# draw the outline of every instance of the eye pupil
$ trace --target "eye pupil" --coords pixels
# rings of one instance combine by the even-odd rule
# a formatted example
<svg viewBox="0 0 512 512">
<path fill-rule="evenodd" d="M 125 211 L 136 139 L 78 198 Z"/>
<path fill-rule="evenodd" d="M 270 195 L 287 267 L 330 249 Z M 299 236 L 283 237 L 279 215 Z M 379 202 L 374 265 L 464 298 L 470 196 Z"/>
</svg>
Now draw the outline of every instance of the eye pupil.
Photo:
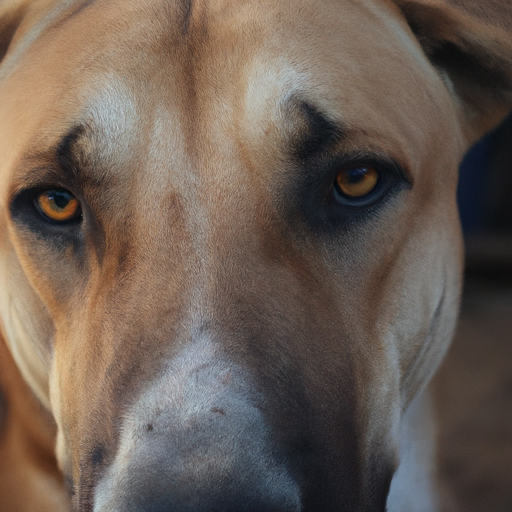
<svg viewBox="0 0 512 512">
<path fill-rule="evenodd" d="M 69 203 L 71 199 L 71 195 L 66 192 L 60 191 L 53 191 L 55 192 L 49 194 L 49 199 L 52 200 L 59 209 L 64 209 Z"/>
<path fill-rule="evenodd" d="M 351 184 L 355 184 L 359 183 L 364 180 L 368 173 L 368 169 L 364 168 L 358 168 L 356 169 L 351 169 L 347 171 L 347 182 Z"/>
</svg>

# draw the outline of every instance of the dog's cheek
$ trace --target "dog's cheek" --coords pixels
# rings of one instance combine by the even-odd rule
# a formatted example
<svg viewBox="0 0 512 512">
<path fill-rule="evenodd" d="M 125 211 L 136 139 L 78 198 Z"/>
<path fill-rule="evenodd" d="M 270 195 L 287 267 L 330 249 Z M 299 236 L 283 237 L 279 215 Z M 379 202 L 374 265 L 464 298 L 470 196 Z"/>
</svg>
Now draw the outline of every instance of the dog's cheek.
<svg viewBox="0 0 512 512">
<path fill-rule="evenodd" d="M 65 312 L 76 307 L 76 297 L 80 294 L 87 282 L 87 276 L 88 268 L 85 256 L 84 243 L 81 238 L 66 233 L 60 234 L 48 233 L 41 230 L 36 232 L 14 218 L 13 228 L 11 230 L 14 249 L 23 274 L 29 282 L 54 319 Z"/>
<path fill-rule="evenodd" d="M 407 241 L 407 248 L 397 261 L 394 278 L 388 282 L 393 289 L 388 291 L 389 297 L 400 297 L 394 306 L 390 304 L 383 317 L 388 319 L 384 326 L 385 337 L 389 340 L 389 344 L 395 346 L 400 361 L 401 385 L 401 402 L 406 408 L 425 386 L 437 368 L 449 345 L 456 325 L 462 282 L 462 262 L 463 256 L 462 239 L 458 221 L 454 220 L 444 226 L 422 223 L 425 227 L 417 229 Z"/>
<path fill-rule="evenodd" d="M 0 318 L 2 332 L 14 358 L 25 379 L 36 396 L 45 406 L 49 407 L 48 376 L 52 362 L 54 326 L 48 311 L 40 297 L 31 284 L 13 249 L 4 244 L 1 252 L 2 258 L 0 265 L 0 288 L 8 293 L 0 294 Z"/>
<path fill-rule="evenodd" d="M 59 248 L 44 238 L 35 236 L 26 226 L 17 224 L 16 219 L 4 230 L 2 238 L 0 287 L 8 292 L 0 295 L 0 318 L 2 330 L 13 356 L 25 379 L 36 396 L 46 407 L 51 409 L 49 385 L 49 377 L 54 361 L 54 343 L 59 324 L 65 321 L 70 312 L 78 308 L 77 298 L 83 286 L 83 268 L 74 257 L 74 250 L 65 247 Z"/>
</svg>

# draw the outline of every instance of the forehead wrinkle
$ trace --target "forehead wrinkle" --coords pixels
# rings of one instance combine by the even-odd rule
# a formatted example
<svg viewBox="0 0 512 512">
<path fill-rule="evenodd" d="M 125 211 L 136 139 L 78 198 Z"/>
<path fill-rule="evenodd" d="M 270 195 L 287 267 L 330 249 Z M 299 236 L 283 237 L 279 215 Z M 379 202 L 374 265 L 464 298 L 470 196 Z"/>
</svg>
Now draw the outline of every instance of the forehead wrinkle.
<svg viewBox="0 0 512 512">
<path fill-rule="evenodd" d="M 193 5 L 194 0 L 184 0 L 183 4 L 181 5 L 181 9 L 183 13 L 183 23 L 182 32 L 185 37 L 189 33 L 190 27 L 192 17 Z"/>
<path fill-rule="evenodd" d="M 67 12 L 54 24 L 54 28 L 64 24 L 78 15 L 84 10 L 91 5 L 97 1 L 95 0 L 83 0 L 79 2 L 72 4 Z"/>
</svg>

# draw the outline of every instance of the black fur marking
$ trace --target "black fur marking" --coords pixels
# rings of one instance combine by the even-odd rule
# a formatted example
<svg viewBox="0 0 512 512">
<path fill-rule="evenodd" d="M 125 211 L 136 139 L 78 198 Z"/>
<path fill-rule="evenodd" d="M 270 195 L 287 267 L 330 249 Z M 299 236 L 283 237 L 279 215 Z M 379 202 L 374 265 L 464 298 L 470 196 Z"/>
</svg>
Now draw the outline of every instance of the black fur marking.
<svg viewBox="0 0 512 512">
<path fill-rule="evenodd" d="M 300 160 L 305 160 L 316 156 L 336 146 L 346 135 L 345 129 L 340 125 L 328 119 L 327 116 L 314 106 L 304 101 L 294 102 L 292 109 L 298 112 L 303 125 L 299 128 L 299 132 L 292 144 L 292 150 L 295 156 Z"/>
<path fill-rule="evenodd" d="M 61 140 L 56 150 L 56 154 L 57 160 L 60 166 L 66 173 L 71 175 L 75 180 L 79 181 L 79 176 L 78 176 L 81 165 L 80 160 L 76 152 L 76 145 L 79 139 L 84 135 L 85 129 L 81 126 L 77 126 L 70 130 Z"/>
</svg>

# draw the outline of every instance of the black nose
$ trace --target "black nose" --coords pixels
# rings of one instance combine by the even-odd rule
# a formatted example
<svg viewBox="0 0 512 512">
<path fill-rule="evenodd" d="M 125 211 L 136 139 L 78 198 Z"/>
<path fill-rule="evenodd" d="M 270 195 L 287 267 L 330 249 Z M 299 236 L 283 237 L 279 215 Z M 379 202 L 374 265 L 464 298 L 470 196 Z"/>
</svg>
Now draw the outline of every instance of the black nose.
<svg viewBox="0 0 512 512">
<path fill-rule="evenodd" d="M 130 461 L 112 482 L 114 493 L 110 505 L 100 508 L 101 512 L 296 512 L 301 510 L 298 486 L 278 454 L 279 450 L 269 441 L 264 424 L 260 420 L 259 413 L 255 411 L 250 422 L 241 427 L 243 436 L 238 428 L 235 437 L 219 415 L 208 421 L 204 418 L 185 429 L 170 433 L 166 430 L 160 435 L 154 429 L 137 448 Z M 251 418 L 248 411 L 244 418 Z"/>
<path fill-rule="evenodd" d="M 205 422 L 201 421 L 183 431 L 175 432 L 172 441 L 166 435 L 159 439 L 158 434 L 153 436 L 154 443 L 146 441 L 144 449 L 133 461 L 126 474 L 129 484 L 123 485 L 122 500 L 124 504 L 119 510 L 125 512 L 297 512 L 301 509 L 298 486 L 281 461 L 274 456 L 278 452 L 264 435 L 264 427 L 259 423 L 257 414 L 243 438 L 233 437 L 229 431 L 215 426 L 216 418 L 209 422 L 205 433 Z M 221 420 L 217 426 L 223 425 Z"/>
<path fill-rule="evenodd" d="M 114 484 L 115 499 L 107 506 L 100 508 L 101 512 L 291 512 L 301 511 L 298 487 L 284 466 L 273 457 L 272 447 L 261 442 L 260 433 L 255 429 L 253 438 L 229 447 L 233 440 L 226 436 L 227 444 L 221 437 L 215 436 L 215 443 L 210 439 L 196 437 L 189 432 L 186 440 L 177 435 L 176 444 L 169 449 L 156 454 L 154 450 L 157 446 L 145 445 L 145 452 L 139 454 L 126 469 L 126 473 Z M 177 444 L 181 444 L 182 449 L 177 448 Z"/>
<path fill-rule="evenodd" d="M 225 364 L 209 362 L 198 367 L 196 363 L 188 371 L 185 360 L 178 371 L 169 372 L 148 391 L 132 409 L 125 422 L 115 459 L 100 479 L 94 496 L 94 512 L 298 512 L 301 508 L 300 491 L 278 444 L 272 439 L 271 430 L 261 409 L 256 404 L 250 387 L 245 384 L 244 376 Z"/>
<path fill-rule="evenodd" d="M 167 498 L 160 498 L 155 500 L 152 496 L 140 496 L 131 504 L 125 510 L 125 512 L 297 512 L 301 509 L 295 505 L 282 500 L 279 496 L 269 496 L 261 499 L 257 496 L 258 492 L 253 489 L 246 489 L 246 493 L 241 490 L 237 490 L 235 494 L 226 492 L 221 495 L 217 494 L 213 496 L 202 496 L 198 495 L 190 496 L 170 496 Z"/>
</svg>

